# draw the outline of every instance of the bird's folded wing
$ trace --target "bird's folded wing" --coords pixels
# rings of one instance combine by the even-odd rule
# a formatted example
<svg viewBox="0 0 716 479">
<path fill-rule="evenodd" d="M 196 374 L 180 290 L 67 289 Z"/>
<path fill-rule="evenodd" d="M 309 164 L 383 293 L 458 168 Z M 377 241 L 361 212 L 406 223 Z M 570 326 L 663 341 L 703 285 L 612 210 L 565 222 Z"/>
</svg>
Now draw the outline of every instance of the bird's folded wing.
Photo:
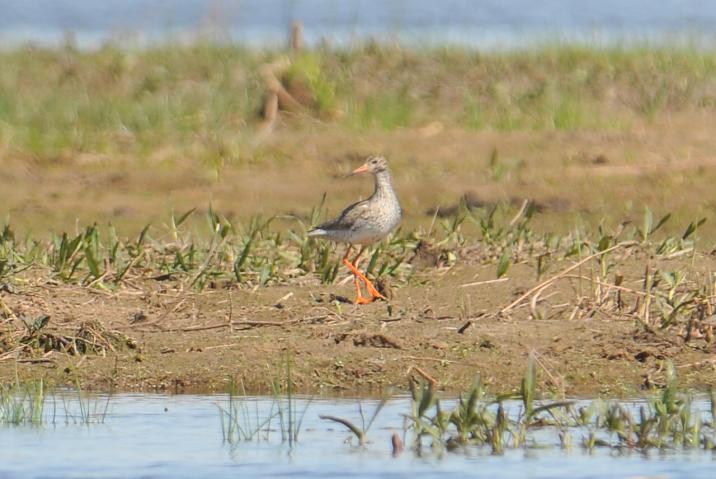
<svg viewBox="0 0 716 479">
<path fill-rule="evenodd" d="M 327 230 L 354 230 L 359 228 L 371 217 L 371 213 L 368 201 L 360 201 L 349 206 L 344 210 L 338 218 L 320 225 L 316 228 Z"/>
</svg>

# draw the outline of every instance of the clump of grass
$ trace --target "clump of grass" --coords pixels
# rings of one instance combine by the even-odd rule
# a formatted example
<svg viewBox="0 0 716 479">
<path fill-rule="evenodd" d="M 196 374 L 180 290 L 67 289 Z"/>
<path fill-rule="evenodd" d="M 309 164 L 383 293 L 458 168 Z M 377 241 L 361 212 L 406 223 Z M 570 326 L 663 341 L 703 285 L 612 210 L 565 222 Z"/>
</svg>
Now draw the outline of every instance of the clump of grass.
<svg viewBox="0 0 716 479">
<path fill-rule="evenodd" d="M 210 208 L 206 214 L 209 242 L 202 240 L 182 227 L 192 214 L 193 210 L 177 217 L 173 213 L 167 225 L 157 230 L 160 236 L 169 236 L 171 241 L 158 241 L 151 236 L 153 230 L 149 224 L 134 238 L 120 238 L 112 224 L 103 230 L 97 225 L 88 226 L 83 232 L 72 235 L 65 233 L 53 235 L 46 244 L 32 239 L 18 244 L 9 232 L 6 239 L 0 238 L 0 279 L 10 280 L 27 268 L 40 266 L 49 268 L 53 277 L 59 281 L 106 289 L 116 288 L 132 279 L 145 276 L 182 278 L 189 286 L 199 290 L 233 284 L 265 286 L 288 281 L 295 277 L 318 272 L 322 282 L 329 284 L 336 280 L 340 263 L 335 251 L 335 246 L 329 242 L 317 242 L 305 236 L 306 226 L 302 224 L 299 231 L 284 231 L 271 229 L 273 218 L 254 217 L 246 223 L 235 223 Z M 376 247 L 371 253 L 368 272 L 376 276 L 405 277 L 409 272 L 409 266 L 404 262 L 416 245 L 416 239 L 409 236 L 397 236 L 385 245 Z M 4 231 L 12 232 L 7 224 Z"/>
<path fill-rule="evenodd" d="M 704 420 L 700 411 L 694 409 L 691 396 L 679 391 L 674 365 L 666 361 L 666 384 L 660 394 L 638 408 L 639 417 L 635 418 L 631 410 L 617 402 L 602 403 L 598 400 L 575 410 L 575 401 L 538 401 L 536 362 L 530 357 L 520 391 L 490 396 L 478 379 L 465 394 L 461 395 L 451 411 L 444 411 L 432 382 L 417 383 L 411 379 L 412 410 L 408 416 L 414 437 L 414 447 L 418 452 L 423 446 L 422 437 L 431 438 L 431 447 L 451 450 L 468 446 L 489 448 L 493 454 L 501 454 L 508 448 L 547 447 L 547 443 L 537 441 L 531 432 L 556 430 L 561 448 L 570 448 L 572 434 L 583 434 L 582 446 L 589 450 L 599 447 L 622 450 L 675 449 L 701 448 L 711 451 L 714 447 L 714 394 L 711 394 L 711 421 Z M 517 414 L 509 414 L 505 405 L 506 399 L 520 399 L 521 407 Z"/>
<path fill-rule="evenodd" d="M 287 354 L 282 363 L 283 374 L 273 378 L 270 384 L 273 395 L 270 410 L 264 414 L 259 413 L 258 403 L 254 401 L 254 409 L 250 408 L 248 397 L 242 382 L 237 383 L 232 377 L 229 381 L 228 394 L 228 403 L 225 407 L 218 405 L 220 415 L 222 435 L 224 441 L 230 444 L 234 444 L 262 439 L 269 440 L 269 434 L 274 429 L 272 425 L 276 420 L 281 436 L 281 441 L 292 447 L 298 442 L 304 417 L 311 403 L 310 399 L 306 400 L 303 406 L 299 407 L 300 402 L 296 396 L 292 371 L 291 356 Z"/>
<path fill-rule="evenodd" d="M 233 377 L 229 379 L 228 394 L 228 404 L 225 408 L 218 404 L 220 413 L 222 436 L 224 441 L 230 444 L 235 444 L 242 441 L 252 441 L 258 439 L 262 431 L 265 432 L 265 437 L 267 440 L 269 431 L 268 427 L 276 415 L 273 405 L 268 415 L 264 419 L 259 415 L 258 404 L 254 402 L 255 409 L 251 410 L 248 401 L 246 400 L 247 394 L 242 382 L 237 383 Z"/>
<path fill-rule="evenodd" d="M 13 383 L 0 385 L 0 425 L 9 425 L 20 426 L 25 425 L 38 426 L 42 425 L 44 421 L 45 389 L 43 381 L 40 380 L 22 383 L 17 378 Z"/>
<path fill-rule="evenodd" d="M 492 395 L 478 377 L 464 394 L 460 394 L 449 409 L 445 408 L 437 390 L 436 382 L 428 376 L 423 376 L 424 381 L 410 377 L 409 386 L 411 401 L 410 411 L 406 415 L 406 431 L 412 435 L 413 449 L 419 454 L 427 445 L 433 450 L 463 451 L 467 448 L 485 448 L 498 455 L 510 449 L 543 448 L 557 446 L 566 450 L 573 446 L 573 437 L 581 437 L 581 447 L 589 451 L 600 448 L 622 451 L 675 450 L 714 450 L 716 415 L 716 394 L 710 391 L 710 411 L 700 411 L 693 404 L 693 396 L 679 389 L 676 370 L 670 361 L 664 361 L 664 385 L 642 404 L 634 406 L 614 401 L 594 400 L 586 404 L 561 398 L 544 399 L 552 394 L 539 390 L 538 368 L 544 365 L 534 355 L 530 355 L 520 387 L 512 391 Z M 257 408 L 253 410 L 237 396 L 247 396 L 232 380 L 230 384 L 228 409 L 220 408 L 223 438 L 230 443 L 255 440 L 263 429 L 267 440 L 271 421 L 278 417 L 282 441 L 294 446 L 309 403 L 299 413 L 292 390 L 291 369 L 287 359 L 282 386 L 275 387 L 272 405 L 268 414 L 261 419 Z M 342 417 L 320 414 L 321 419 L 340 424 L 354 434 L 360 447 L 366 445 L 368 432 L 387 402 L 384 397 L 376 406 L 369 419 L 359 402 L 360 424 Z"/>
<path fill-rule="evenodd" d="M 79 424 L 84 425 L 103 424 L 107 416 L 109 405 L 113 391 L 109 390 L 105 398 L 87 394 L 83 391 L 79 380 L 75 381 L 75 398 L 70 397 L 66 392 L 48 395 L 43 380 L 22 382 L 16 377 L 15 381 L 9 384 L 0 384 L 0 425 L 25 426 L 41 426 L 48 422 L 55 425 L 58 418 L 57 413 L 58 396 L 64 407 L 64 424 Z M 45 413 L 47 398 L 51 398 L 53 407 L 51 415 Z"/>
<path fill-rule="evenodd" d="M 467 128 L 473 130 L 480 130 L 484 128 L 486 124 L 484 109 L 476 99 L 470 94 L 466 94 L 465 103 L 464 123 Z"/>
<path fill-rule="evenodd" d="M 592 433 L 584 440 L 583 445 L 590 450 L 598 445 L 623 449 L 690 449 L 702 447 L 707 450 L 713 449 L 713 422 L 704 421 L 701 412 L 693 408 L 691 396 L 678 390 L 675 368 L 669 360 L 665 365 L 665 386 L 660 394 L 638 408 L 638 418 L 633 417 L 632 411 L 615 402 L 609 402 L 597 409 L 599 415 L 589 422 Z M 594 441 L 594 430 L 600 427 L 610 436 L 616 438 L 616 442 Z M 713 397 L 711 397 L 711 409 L 713 409 Z"/>
<path fill-rule="evenodd" d="M 299 438 L 304 417 L 311 403 L 310 399 L 306 401 L 304 407 L 299 412 L 298 401 L 296 397 L 292 371 L 292 359 L 291 355 L 287 353 L 283 363 L 285 373 L 283 378 L 275 377 L 271 384 L 274 401 L 277 405 L 277 414 L 282 441 L 288 443 L 289 447 L 293 447 Z"/>
<path fill-rule="evenodd" d="M 338 106 L 337 102 L 336 81 L 330 78 L 323 64 L 324 60 L 324 56 L 321 51 L 302 51 L 295 56 L 286 74 L 285 82 L 290 86 L 296 84 L 307 87 L 311 95 L 312 106 L 318 116 L 329 117 L 336 114 L 336 110 Z"/>
<path fill-rule="evenodd" d="M 75 378 L 75 383 L 76 401 L 69 401 L 63 395 L 63 401 L 65 412 L 65 422 L 84 425 L 100 424 L 104 424 L 108 413 L 110 401 L 112 396 L 112 390 L 108 391 L 104 399 L 96 395 L 86 394 L 83 390 L 79 378 Z M 73 412 L 73 406 L 77 406 L 78 412 Z"/>
</svg>

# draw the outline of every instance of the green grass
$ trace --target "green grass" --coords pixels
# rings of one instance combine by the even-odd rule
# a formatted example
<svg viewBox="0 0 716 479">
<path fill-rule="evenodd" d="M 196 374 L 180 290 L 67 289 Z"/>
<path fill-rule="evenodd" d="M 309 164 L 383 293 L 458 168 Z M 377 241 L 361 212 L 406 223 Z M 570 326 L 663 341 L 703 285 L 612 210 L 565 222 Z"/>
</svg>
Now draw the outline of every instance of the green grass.
<svg viewBox="0 0 716 479">
<path fill-rule="evenodd" d="M 546 317 L 547 311 L 536 301 L 541 291 L 560 282 L 578 282 L 578 288 L 567 299 L 578 317 L 598 311 L 608 317 L 630 319 L 647 332 L 670 331 L 688 340 L 693 335 L 712 337 L 708 324 L 715 278 L 707 272 L 711 255 L 698 249 L 697 233 L 705 218 L 684 224 L 681 234 L 671 235 L 662 231 L 672 219 L 672 214 L 656 216 L 647 207 L 639 224 L 598 225 L 595 229 L 575 228 L 566 235 L 535 231 L 532 224 L 537 209 L 526 202 L 518 211 L 508 205 L 471 209 L 463 205 L 451 216 L 440 219 L 430 230 L 400 231 L 367 252 L 366 274 L 378 280 L 389 280 L 396 288 L 428 282 L 435 268 L 450 267 L 462 261 L 495 266 L 495 277 L 506 281 L 516 265 L 533 269 L 537 282 L 515 301 L 492 314 L 509 317 L 517 306 L 529 305 L 529 316 L 536 320 Z M 128 282 L 171 279 L 196 290 L 223 288 L 251 288 L 293 283 L 302 277 L 313 277 L 327 285 L 337 280 L 341 254 L 332 243 L 317 241 L 304 236 L 310 225 L 294 217 L 294 228 L 272 227 L 273 219 L 254 218 L 247 223 L 233 222 L 210 208 L 206 215 L 206 230 L 202 232 L 185 227 L 194 211 L 172 216 L 165 227 L 145 227 L 136 237 L 124 238 L 112 227 L 89 226 L 72 234 L 53 234 L 49 240 L 16 237 L 8 224 L 0 235 L 0 286 L 8 289 L 27 281 L 27 275 L 116 292 Z M 313 224 L 321 217 L 319 205 L 308 220 Z M 415 259 L 426 255 L 433 259 L 426 266 Z M 16 346 L 13 342 L 3 349 L 9 350 Z"/>
<path fill-rule="evenodd" d="M 675 366 L 668 360 L 663 362 L 663 385 L 652 390 L 644 401 L 637 406 L 613 400 L 596 399 L 590 402 L 568 400 L 540 390 L 541 361 L 530 354 L 521 385 L 517 390 L 492 394 L 477 378 L 465 392 L 444 402 L 432 380 L 409 379 L 410 409 L 404 415 L 403 437 L 410 439 L 412 451 L 421 456 L 427 448 L 439 454 L 445 451 L 465 451 L 469 448 L 487 448 L 492 454 L 499 455 L 510 449 L 548 448 L 557 445 L 565 451 L 576 445 L 587 451 L 603 448 L 626 453 L 656 449 L 664 451 L 687 450 L 716 451 L 716 397 L 711 390 L 709 409 L 704 411 L 695 406 L 693 395 L 679 388 Z M 227 409 L 220 407 L 223 437 L 231 444 L 263 438 L 268 441 L 271 421 L 279 416 L 282 442 L 293 443 L 297 438 L 309 401 L 298 416 L 290 388 L 290 368 L 283 379 L 289 389 L 275 393 L 269 414 L 260 419 L 257 404 L 252 411 L 245 391 L 239 392 L 235 384 L 231 382 Z M 319 412 L 319 418 L 343 426 L 355 436 L 359 447 L 365 447 L 369 442 L 368 433 L 387 402 L 385 398 L 378 403 L 368 419 L 359 401 L 360 422 Z"/>
<path fill-rule="evenodd" d="M 145 227 L 135 238 L 121 238 L 112 226 L 105 228 L 93 225 L 73 234 L 53 234 L 46 242 L 31 238 L 18 239 L 11 227 L 6 224 L 0 237 L 0 282 L 10 280 L 32 266 L 45 268 L 54 277 L 64 282 L 102 288 L 114 288 L 148 267 L 158 275 L 173 276 L 200 290 L 209 287 L 216 288 L 223 282 L 264 286 L 287 281 L 293 277 L 317 273 L 325 283 L 332 283 L 336 277 L 339 258 L 334 254 L 335 246 L 328 242 L 318 242 L 305 236 L 308 225 L 299 224 L 299 230 L 272 229 L 272 219 L 255 218 L 246 223 L 233 223 L 210 208 L 206 216 L 208 229 L 194 233 L 188 229 L 181 229 L 182 223 L 190 217 L 191 211 L 179 217 L 172 216 L 167 226 L 158 228 Z M 376 277 L 387 275 L 398 277 L 407 274 L 405 260 L 417 240 L 408 235 L 396 238 L 373 254 L 371 268 Z"/>
<path fill-rule="evenodd" d="M 225 442 L 231 444 L 262 439 L 269 440 L 270 425 L 276 416 L 273 403 L 269 413 L 264 417 L 259 414 L 258 405 L 254 400 L 252 409 L 242 382 L 237 383 L 233 378 L 229 378 L 228 399 L 226 406 L 218 405 L 221 421 L 222 437 Z"/>
<path fill-rule="evenodd" d="M 559 45 L 542 45 L 523 51 L 486 53 L 458 48 L 405 49 L 371 44 L 346 50 L 326 47 L 304 52 L 295 59 L 286 76 L 306 83 L 314 98 L 313 109 L 317 118 L 361 130 L 418 127 L 437 120 L 464 129 L 527 130 L 619 129 L 633 121 L 650 121 L 669 112 L 716 109 L 716 53 L 687 47 L 639 47 L 594 49 Z M 130 50 L 110 45 L 92 53 L 65 49 L 19 48 L 0 52 L 0 150 L 55 161 L 77 153 L 169 161 L 189 155 L 211 165 L 247 160 L 244 144 L 251 139 L 265 91 L 257 71 L 259 66 L 285 54 L 280 51 L 249 50 L 235 46 L 220 46 L 202 42 L 187 46 L 169 45 L 142 50 Z M 300 127 L 306 122 L 294 120 L 291 127 Z"/>
<path fill-rule="evenodd" d="M 45 389 L 42 380 L 23 383 L 17 380 L 10 384 L 0 384 L 0 426 L 7 425 L 19 426 L 24 425 L 40 426 L 44 423 Z"/>
<path fill-rule="evenodd" d="M 658 449 L 665 450 L 692 449 L 715 450 L 716 399 L 712 391 L 710 411 L 702 411 L 695 408 L 690 394 L 679 390 L 674 365 L 668 361 L 664 362 L 665 374 L 665 385 L 636 411 L 618 402 L 596 400 L 587 405 L 577 406 L 576 401 L 564 400 L 538 400 L 536 360 L 530 357 L 520 390 L 491 396 L 478 379 L 467 392 L 459 396 L 457 403 L 450 411 L 444 409 L 432 383 L 411 380 L 412 409 L 408 416 L 413 437 L 413 448 L 418 452 L 424 448 L 424 438 L 429 438 L 431 448 L 454 450 L 468 446 L 489 448 L 493 454 L 501 454 L 507 449 L 550 447 L 543 433 L 540 440 L 533 434 L 537 431 L 556 432 L 562 449 L 571 449 L 573 442 L 572 437 L 579 435 L 583 449 L 607 448 L 622 451 Z M 517 414 L 508 414 L 506 400 L 518 400 L 523 404 Z M 710 417 L 702 414 L 710 412 Z"/>
<path fill-rule="evenodd" d="M 285 373 L 281 376 L 276 376 L 271 383 L 271 387 L 274 402 L 277 406 L 277 410 L 276 414 L 278 421 L 278 426 L 281 433 L 282 442 L 288 443 L 291 448 L 298 442 L 304 418 L 307 411 L 311 403 L 311 399 L 306 400 L 303 408 L 299 410 L 298 403 L 295 392 L 295 388 L 292 371 L 293 356 L 286 352 L 282 365 Z"/>
<path fill-rule="evenodd" d="M 311 399 L 306 399 L 302 408 L 298 409 L 299 401 L 296 397 L 292 371 L 292 358 L 288 353 L 281 364 L 282 374 L 274 377 L 269 383 L 273 398 L 268 413 L 260 414 L 256 400 L 249 400 L 242 382 L 238 382 L 233 378 L 229 378 L 228 397 L 227 405 L 218 405 L 221 422 L 222 437 L 226 443 L 233 444 L 258 440 L 270 440 L 270 434 L 276 426 L 280 432 L 281 441 L 292 447 L 298 442 L 306 412 L 311 404 Z"/>
<path fill-rule="evenodd" d="M 48 392 L 42 379 L 25 382 L 16 377 L 12 383 L 6 384 L 0 384 L 0 426 L 30 426 L 39 427 L 49 423 L 54 425 L 59 418 L 57 405 L 60 401 L 63 406 L 65 424 L 75 424 L 88 425 L 104 423 L 107 415 L 112 393 L 111 389 L 105 398 L 84 393 L 78 379 L 75 383 L 76 398 L 66 391 L 58 393 Z"/>
</svg>

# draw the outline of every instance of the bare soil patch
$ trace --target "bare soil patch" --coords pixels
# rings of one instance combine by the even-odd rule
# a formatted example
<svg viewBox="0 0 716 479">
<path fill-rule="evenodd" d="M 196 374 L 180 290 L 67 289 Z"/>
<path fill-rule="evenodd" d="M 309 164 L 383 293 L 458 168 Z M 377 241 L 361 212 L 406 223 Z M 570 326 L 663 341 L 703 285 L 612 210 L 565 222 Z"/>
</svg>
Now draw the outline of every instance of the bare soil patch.
<svg viewBox="0 0 716 479">
<path fill-rule="evenodd" d="M 491 315 L 535 284 L 530 267 L 515 265 L 506 281 L 460 287 L 494 275 L 494 266 L 471 265 L 469 260 L 454 268 L 431 268 L 421 285 L 397 288 L 391 301 L 359 306 L 330 301 L 335 294 L 351 295 L 351 285 L 322 286 L 311 276 L 291 284 L 250 290 L 233 287 L 195 292 L 174 281 L 148 281 L 111 292 L 34 279 L 43 275 L 26 272 L 25 280 L 10 292 L 0 293 L 6 312 L 1 338 L 7 343 L 29 333 L 20 319 L 49 315 L 47 323 L 36 336 L 0 356 L 1 379 L 41 377 L 54 384 L 73 383 L 78 377 L 85 388 L 106 389 L 110 383 L 122 390 L 185 392 L 225 391 L 229 376 L 241 379 L 250 391 L 269 393 L 269 381 L 283 376 L 283 362 L 288 354 L 293 362 L 293 380 L 302 392 L 325 394 L 380 394 L 404 389 L 409 372 L 416 366 L 438 380 L 440 388 L 457 393 L 478 376 L 496 392 L 518 388 L 529 354 L 535 354 L 543 368 L 540 376 L 542 387 L 570 395 L 633 396 L 660 384 L 664 359 L 675 362 L 683 386 L 702 388 L 715 383 L 716 346 L 700 337 L 685 341 L 679 335 L 646 331 L 633 320 L 596 314 L 575 316 L 558 298 L 574 295 L 575 283 L 560 282 L 544 304 L 546 319 L 532 319 L 526 303 L 504 318 Z M 65 338 L 65 344 L 48 344 L 48 338 Z M 72 343 L 78 337 L 86 347 L 80 351 Z"/>
</svg>

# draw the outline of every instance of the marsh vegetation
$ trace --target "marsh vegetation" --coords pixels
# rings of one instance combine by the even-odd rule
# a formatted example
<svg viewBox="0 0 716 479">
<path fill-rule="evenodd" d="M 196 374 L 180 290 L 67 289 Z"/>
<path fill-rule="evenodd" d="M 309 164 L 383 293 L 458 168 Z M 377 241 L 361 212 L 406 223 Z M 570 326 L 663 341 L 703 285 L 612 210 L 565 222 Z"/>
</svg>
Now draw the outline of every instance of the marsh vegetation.
<svg viewBox="0 0 716 479">
<path fill-rule="evenodd" d="M 4 377 L 19 373 L 65 383 L 76 373 L 98 385 L 114 374 L 125 388 L 222 390 L 225 376 L 240 368 L 248 388 L 264 388 L 262 373 L 245 366 L 258 359 L 276 373 L 282 353 L 299 345 L 296 380 L 298 389 L 366 388 L 374 392 L 400 379 L 402 365 L 417 363 L 442 375 L 453 392 L 482 364 L 486 382 L 519 381 L 518 369 L 499 363 L 502 356 L 518 363 L 534 350 L 552 362 L 551 389 L 627 394 L 664 383 L 665 361 L 672 360 L 690 386 L 712 383 L 714 298 L 712 201 L 716 67 L 714 52 L 696 47 L 639 46 L 599 48 L 546 44 L 525 50 L 485 52 L 454 47 L 419 49 L 369 43 L 348 49 L 325 46 L 291 53 L 202 43 L 134 50 L 108 45 L 96 51 L 81 51 L 69 43 L 58 49 L 26 47 L 0 52 L 0 172 L 6 216 L 0 236 L 0 360 Z M 364 265 L 391 301 L 360 310 L 345 302 L 346 279 L 338 269 L 340 250 L 305 237 L 306 230 L 365 192 L 361 183 L 340 179 L 366 152 L 386 152 L 406 211 L 402 228 L 388 241 L 372 249 Z M 261 133 L 267 89 L 261 71 L 290 56 L 279 81 L 300 106 L 282 110 L 270 134 Z M 202 355 L 203 370 L 192 370 L 196 355 Z"/>
</svg>

